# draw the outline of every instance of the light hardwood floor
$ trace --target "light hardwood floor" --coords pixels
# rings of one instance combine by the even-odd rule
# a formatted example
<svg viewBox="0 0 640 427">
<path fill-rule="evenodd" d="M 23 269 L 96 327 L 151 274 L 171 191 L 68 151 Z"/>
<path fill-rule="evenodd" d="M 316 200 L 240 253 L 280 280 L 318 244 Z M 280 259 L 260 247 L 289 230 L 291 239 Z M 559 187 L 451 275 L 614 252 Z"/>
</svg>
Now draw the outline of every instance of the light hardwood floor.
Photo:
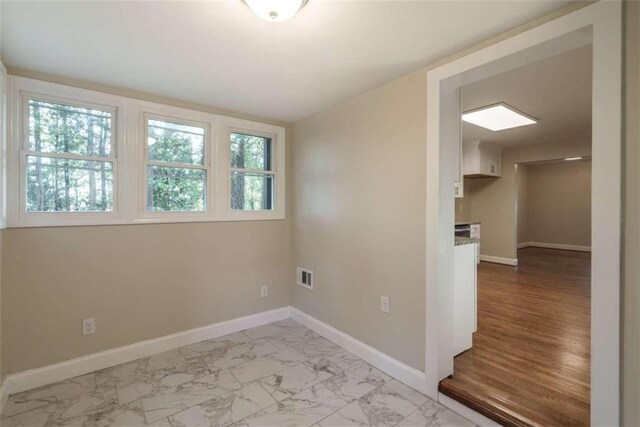
<svg viewBox="0 0 640 427">
<path fill-rule="evenodd" d="M 518 251 L 519 264 L 518 268 L 481 262 L 478 271 L 478 329 L 473 338 L 473 348 L 455 358 L 453 377 L 443 380 L 440 385 L 441 392 L 506 425 L 576 426 L 589 424 L 590 396 L 590 254 L 586 253 L 537 248 L 526 248 Z"/>
</svg>

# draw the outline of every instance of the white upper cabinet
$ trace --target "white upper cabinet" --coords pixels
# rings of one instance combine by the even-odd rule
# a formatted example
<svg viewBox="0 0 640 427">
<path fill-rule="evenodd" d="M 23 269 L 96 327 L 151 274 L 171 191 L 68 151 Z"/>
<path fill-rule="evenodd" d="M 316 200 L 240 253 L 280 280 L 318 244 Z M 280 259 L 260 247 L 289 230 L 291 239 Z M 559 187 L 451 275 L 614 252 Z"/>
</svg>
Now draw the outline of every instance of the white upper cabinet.
<svg viewBox="0 0 640 427">
<path fill-rule="evenodd" d="M 461 143 L 462 139 L 460 93 L 460 89 L 456 87 L 443 87 L 441 90 L 440 121 L 440 133 L 441 143 L 454 148 L 446 153 L 450 154 L 454 157 L 448 159 L 453 168 L 446 168 L 446 173 L 451 173 L 442 177 L 453 182 L 454 195 L 457 199 L 463 197 L 464 190 L 463 186 L 462 149 Z"/>
<path fill-rule="evenodd" d="M 480 141 L 472 141 L 463 144 L 463 172 L 465 177 L 500 177 L 502 170 L 502 148 L 498 145 Z"/>
</svg>

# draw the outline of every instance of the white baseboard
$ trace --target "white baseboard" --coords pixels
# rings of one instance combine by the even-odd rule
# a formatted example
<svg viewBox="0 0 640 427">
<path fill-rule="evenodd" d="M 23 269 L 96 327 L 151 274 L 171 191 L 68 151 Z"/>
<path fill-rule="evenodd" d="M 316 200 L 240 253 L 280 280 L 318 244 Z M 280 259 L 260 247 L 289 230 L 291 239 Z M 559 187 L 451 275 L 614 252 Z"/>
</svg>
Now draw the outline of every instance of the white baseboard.
<svg viewBox="0 0 640 427">
<path fill-rule="evenodd" d="M 500 427 L 500 425 L 494 421 L 468 407 L 457 401 L 439 392 L 438 399 L 439 403 L 471 421 L 476 425 L 483 427 Z"/>
<path fill-rule="evenodd" d="M 69 360 L 48 366 L 8 375 L 0 387 L 0 414 L 10 395 L 99 370 L 191 344 L 281 320 L 291 318 L 306 326 L 322 336 L 361 358 L 382 371 L 417 390 L 428 394 L 425 374 L 333 327 L 293 307 L 283 307 L 276 309 L 201 327 Z M 494 427 L 498 424 L 456 401 L 438 393 L 437 400 L 443 405 L 480 426 Z"/>
<path fill-rule="evenodd" d="M 554 249 L 573 251 L 587 252 L 591 252 L 591 247 L 589 246 L 578 245 L 566 244 L 548 243 L 540 242 L 524 242 L 517 245 L 518 249 L 529 247 L 534 247 Z"/>
<path fill-rule="evenodd" d="M 213 324 L 149 340 L 88 355 L 47 366 L 9 375 L 5 379 L 1 389 L 3 399 L 13 394 L 81 375 L 141 358 L 205 340 L 214 338 L 284 319 L 290 318 L 290 306 L 276 309 Z"/>
<path fill-rule="evenodd" d="M 384 353 L 325 323 L 295 308 L 291 307 L 291 318 L 297 321 L 320 335 L 359 357 L 384 372 L 409 386 L 426 394 L 427 393 L 426 378 L 424 373 L 399 361 Z"/>
<path fill-rule="evenodd" d="M 513 266 L 517 266 L 518 265 L 518 261 L 517 259 L 513 259 L 501 257 L 492 256 L 488 255 L 480 255 L 480 260 L 486 262 L 502 264 Z"/>
</svg>

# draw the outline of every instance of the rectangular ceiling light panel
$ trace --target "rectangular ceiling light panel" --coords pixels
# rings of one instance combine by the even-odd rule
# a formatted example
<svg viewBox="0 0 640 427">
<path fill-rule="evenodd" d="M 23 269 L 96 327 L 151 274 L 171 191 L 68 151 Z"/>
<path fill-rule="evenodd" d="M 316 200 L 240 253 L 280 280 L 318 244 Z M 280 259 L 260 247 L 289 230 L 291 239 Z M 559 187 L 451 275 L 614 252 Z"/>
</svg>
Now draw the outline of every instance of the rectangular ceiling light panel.
<svg viewBox="0 0 640 427">
<path fill-rule="evenodd" d="M 499 103 L 463 113 L 462 120 L 469 123 L 494 131 L 509 129 L 529 125 L 537 123 L 537 120 L 522 113 L 503 103 Z"/>
</svg>

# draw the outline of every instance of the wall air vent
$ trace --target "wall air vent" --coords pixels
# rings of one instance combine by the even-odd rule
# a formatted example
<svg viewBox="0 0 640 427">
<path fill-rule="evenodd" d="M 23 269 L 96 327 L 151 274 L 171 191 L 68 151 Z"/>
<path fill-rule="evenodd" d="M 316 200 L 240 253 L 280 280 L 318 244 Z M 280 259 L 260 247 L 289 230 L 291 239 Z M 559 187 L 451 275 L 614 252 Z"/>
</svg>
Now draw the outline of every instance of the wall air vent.
<svg viewBox="0 0 640 427">
<path fill-rule="evenodd" d="M 310 270 L 298 267 L 297 270 L 297 285 L 304 287 L 308 289 L 313 289 L 313 272 Z"/>
</svg>

